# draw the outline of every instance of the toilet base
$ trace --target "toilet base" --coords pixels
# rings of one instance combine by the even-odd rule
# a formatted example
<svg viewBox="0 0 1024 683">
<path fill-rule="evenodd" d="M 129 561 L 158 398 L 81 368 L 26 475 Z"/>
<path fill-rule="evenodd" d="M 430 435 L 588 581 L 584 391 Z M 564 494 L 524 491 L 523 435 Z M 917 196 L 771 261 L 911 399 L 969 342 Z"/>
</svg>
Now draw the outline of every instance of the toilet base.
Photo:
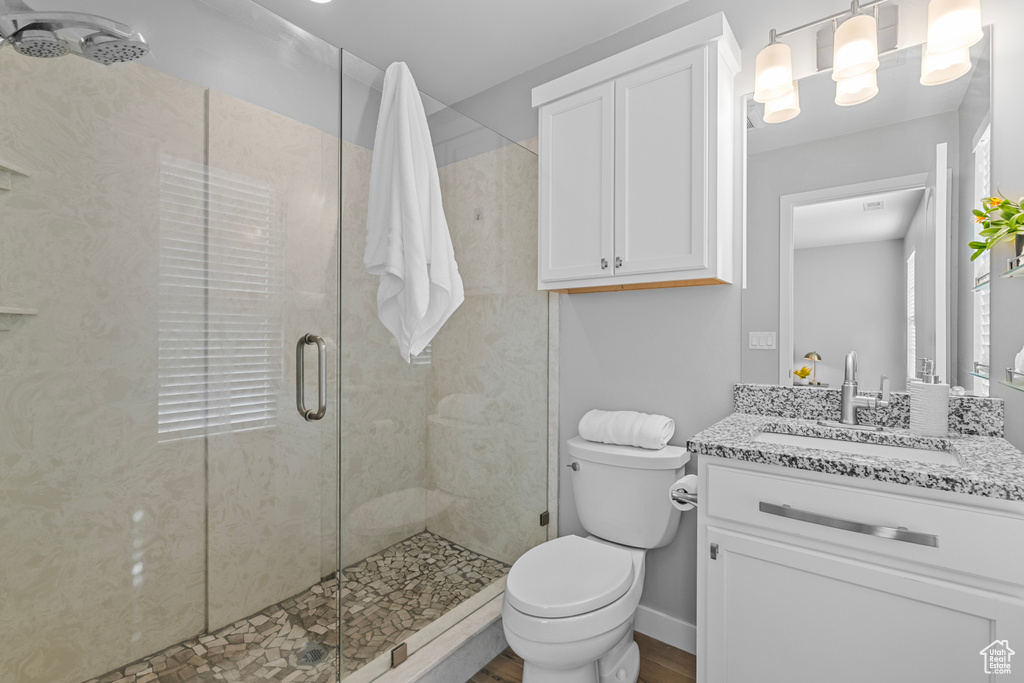
<svg viewBox="0 0 1024 683">
<path fill-rule="evenodd" d="M 574 668 L 548 668 L 524 659 L 523 676 L 523 683 L 637 683 L 640 664 L 639 648 L 633 639 L 634 630 L 631 622 L 625 632 L 612 649 L 598 659 Z"/>
<path fill-rule="evenodd" d="M 599 683 L 636 683 L 638 678 L 640 662 L 639 648 L 634 639 L 634 630 L 631 625 L 625 636 L 610 652 L 598 660 Z"/>
<path fill-rule="evenodd" d="M 523 683 L 595 683 L 599 682 L 597 662 L 591 662 L 578 668 L 551 670 L 524 660 L 523 675 Z"/>
</svg>

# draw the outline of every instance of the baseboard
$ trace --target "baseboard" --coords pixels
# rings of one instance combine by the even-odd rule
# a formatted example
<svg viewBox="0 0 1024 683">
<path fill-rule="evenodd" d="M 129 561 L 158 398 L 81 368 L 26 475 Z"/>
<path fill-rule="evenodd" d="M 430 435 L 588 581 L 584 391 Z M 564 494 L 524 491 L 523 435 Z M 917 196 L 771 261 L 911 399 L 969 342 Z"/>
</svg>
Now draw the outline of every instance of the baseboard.
<svg viewBox="0 0 1024 683">
<path fill-rule="evenodd" d="M 641 605 L 637 608 L 634 626 L 635 630 L 645 635 L 692 654 L 696 654 L 697 631 L 696 626 L 678 618 L 667 615 L 651 608 Z"/>
</svg>

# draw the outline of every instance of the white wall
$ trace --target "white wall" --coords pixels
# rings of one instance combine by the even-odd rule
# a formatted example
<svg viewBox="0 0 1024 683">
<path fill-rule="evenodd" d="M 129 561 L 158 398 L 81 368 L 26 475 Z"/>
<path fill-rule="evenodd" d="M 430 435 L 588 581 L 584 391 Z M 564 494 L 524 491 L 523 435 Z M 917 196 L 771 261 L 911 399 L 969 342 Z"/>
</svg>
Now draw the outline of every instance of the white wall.
<svg viewBox="0 0 1024 683">
<path fill-rule="evenodd" d="M 905 390 L 905 316 L 903 240 L 899 239 L 795 250 L 794 258 L 794 368 L 813 363 L 801 359 L 808 351 L 816 351 L 824 359 L 817 364 L 817 381 L 836 387 L 844 380 L 844 357 L 851 350 L 858 350 L 858 379 L 863 389 L 875 389 L 882 374 L 890 377 L 892 390 Z"/>
</svg>

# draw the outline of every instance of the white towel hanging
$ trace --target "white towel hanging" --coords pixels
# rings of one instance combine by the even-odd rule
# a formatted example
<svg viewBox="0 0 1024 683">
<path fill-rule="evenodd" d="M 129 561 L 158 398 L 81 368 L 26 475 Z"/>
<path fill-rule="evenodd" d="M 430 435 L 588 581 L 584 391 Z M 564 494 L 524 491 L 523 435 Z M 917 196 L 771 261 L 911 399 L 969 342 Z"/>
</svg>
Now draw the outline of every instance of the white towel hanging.
<svg viewBox="0 0 1024 683">
<path fill-rule="evenodd" d="M 447 222 L 443 212 L 437 167 L 422 101 L 408 67 L 402 62 L 396 62 L 386 70 L 372 160 L 364 265 L 369 273 L 381 276 L 377 299 L 379 319 L 398 341 L 401 356 L 407 361 L 422 351 L 464 299 L 463 285 L 455 258 Z"/>
</svg>

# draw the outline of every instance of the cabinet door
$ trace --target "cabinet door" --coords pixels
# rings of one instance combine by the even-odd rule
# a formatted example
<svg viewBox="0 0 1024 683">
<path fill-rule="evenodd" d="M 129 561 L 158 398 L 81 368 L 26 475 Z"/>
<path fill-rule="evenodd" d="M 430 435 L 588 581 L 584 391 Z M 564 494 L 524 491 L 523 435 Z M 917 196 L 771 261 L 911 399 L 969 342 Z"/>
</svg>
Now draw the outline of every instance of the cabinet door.
<svg viewBox="0 0 1024 683">
<path fill-rule="evenodd" d="M 614 85 L 606 83 L 580 92 L 542 107 L 540 111 L 540 162 L 539 270 L 541 282 L 609 276 L 613 274 L 613 143 Z"/>
<path fill-rule="evenodd" d="M 911 681 L 988 682 L 981 650 L 997 639 L 1024 644 L 1024 606 L 1007 597 L 972 589 L 934 579 L 709 527 L 708 542 L 718 545 L 717 559 L 707 559 L 707 654 L 703 663 L 704 683 L 757 683 L 781 681 L 788 683 L 904 683 Z"/>
<path fill-rule="evenodd" d="M 708 267 L 708 232 L 706 202 L 707 136 L 706 125 L 706 47 L 669 58 L 616 80 L 616 149 L 615 172 L 616 194 L 616 273 L 623 274 L 678 270 L 702 269 Z"/>
</svg>

